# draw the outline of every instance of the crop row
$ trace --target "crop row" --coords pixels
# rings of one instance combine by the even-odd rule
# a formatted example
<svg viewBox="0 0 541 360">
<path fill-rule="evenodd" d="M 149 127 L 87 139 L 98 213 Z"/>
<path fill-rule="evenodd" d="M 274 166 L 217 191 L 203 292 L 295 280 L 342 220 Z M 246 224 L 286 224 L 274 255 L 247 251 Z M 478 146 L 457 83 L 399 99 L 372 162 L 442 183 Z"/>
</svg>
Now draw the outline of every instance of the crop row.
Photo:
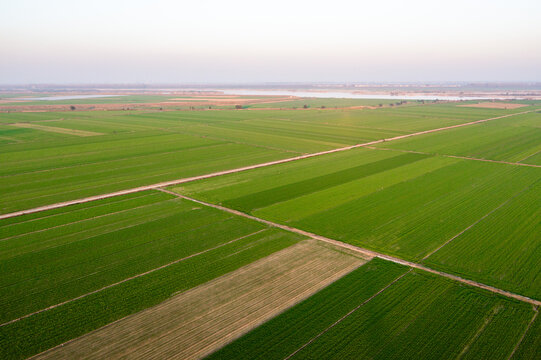
<svg viewBox="0 0 541 360">
<path fill-rule="evenodd" d="M 261 224 L 207 207 L 197 206 L 187 200 L 169 199 L 140 206 L 84 219 L 65 219 L 66 223 L 18 235 L 2 241 L 3 250 L 0 268 L 4 275 L 0 281 L 0 321 L 4 322 L 95 290 L 168 263 L 223 244 L 229 241 L 254 233 L 264 228 Z M 124 206 L 133 205 L 128 202 Z"/>
<path fill-rule="evenodd" d="M 292 355 L 291 359 L 358 359 L 362 358 L 381 359 L 397 358 L 404 359 L 441 359 L 462 358 L 507 359 L 519 340 L 533 314 L 530 306 L 467 287 L 463 287 L 454 282 L 419 271 L 413 271 L 386 288 L 389 283 L 406 269 L 397 265 L 389 265 L 380 260 L 374 260 L 308 299 L 249 333 L 210 356 L 211 359 L 282 359 Z"/>
<path fill-rule="evenodd" d="M 412 260 L 419 261 L 511 199 L 529 188 L 539 179 L 541 169 L 439 157 L 425 157 L 420 154 L 403 154 L 392 151 L 353 150 L 346 153 L 329 155 L 288 164 L 184 184 L 176 190 L 191 196 L 251 213 L 259 217 L 289 225 L 352 244 Z M 537 240 L 531 238 L 536 231 L 529 227 L 513 227 L 516 232 L 512 235 L 516 252 L 502 251 L 501 257 L 513 255 L 508 261 L 516 264 L 507 280 L 518 287 L 507 286 L 506 289 L 521 289 L 522 293 L 534 291 L 535 284 L 517 280 L 534 268 Z M 452 263 L 462 263 L 461 275 L 479 280 L 488 278 L 480 276 L 479 264 L 492 262 L 485 251 L 468 253 L 469 261 L 465 263 L 457 257 Z M 479 242 L 500 250 L 495 244 L 509 242 L 503 233 L 488 228 Z M 536 218 L 536 207 L 523 205 L 524 219 Z M 503 226 L 516 220 L 501 215 L 498 220 Z M 529 203 L 523 196 L 516 200 L 521 204 Z"/>
<path fill-rule="evenodd" d="M 541 232 L 541 179 L 534 184 L 518 194 L 466 232 L 426 259 L 425 263 L 432 267 L 460 275 L 475 273 L 475 278 L 483 282 L 487 283 L 532 297 L 536 299 L 541 299 L 541 273 L 539 269 L 539 260 L 541 256 L 540 236 Z"/>
<path fill-rule="evenodd" d="M 539 125 L 541 121 L 541 113 L 532 113 L 496 120 L 489 122 L 432 134 L 428 134 L 412 138 L 399 140 L 388 144 L 379 144 L 378 146 L 396 149 L 419 151 L 433 153 L 464 156 L 485 159 L 519 162 L 526 159 L 525 163 L 538 164 L 537 158 L 531 156 L 541 151 L 541 129 Z"/>
<path fill-rule="evenodd" d="M 160 303 L 173 295 L 204 283 L 287 247 L 299 241 L 299 236 L 276 229 L 268 229 L 261 232 L 176 263 L 151 273 L 122 283 L 66 304 L 7 325 L 0 327 L 0 357 L 4 359 L 22 359 L 50 348 L 129 315 Z"/>
</svg>

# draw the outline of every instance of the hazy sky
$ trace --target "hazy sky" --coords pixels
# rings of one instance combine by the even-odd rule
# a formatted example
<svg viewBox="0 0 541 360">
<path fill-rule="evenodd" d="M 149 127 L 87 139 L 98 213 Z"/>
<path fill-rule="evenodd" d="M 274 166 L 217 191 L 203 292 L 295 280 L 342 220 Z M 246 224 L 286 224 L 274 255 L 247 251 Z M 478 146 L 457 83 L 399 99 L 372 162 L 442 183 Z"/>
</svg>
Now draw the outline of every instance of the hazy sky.
<svg viewBox="0 0 541 360">
<path fill-rule="evenodd" d="M 40 83 L 184 83 L 326 81 L 541 81 L 541 0 L 445 0 L 301 1 L 219 1 L 201 0 L 179 1 L 149 0 L 145 1 L 15 0 L 0 0 L 0 84 Z"/>
</svg>

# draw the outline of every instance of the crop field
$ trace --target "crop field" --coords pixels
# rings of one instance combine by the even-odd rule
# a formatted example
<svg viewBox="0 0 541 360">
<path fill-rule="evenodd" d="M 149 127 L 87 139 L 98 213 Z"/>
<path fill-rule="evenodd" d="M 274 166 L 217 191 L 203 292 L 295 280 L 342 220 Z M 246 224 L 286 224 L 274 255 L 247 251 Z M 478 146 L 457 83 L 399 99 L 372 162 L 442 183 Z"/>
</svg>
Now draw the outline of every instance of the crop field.
<svg viewBox="0 0 541 360">
<path fill-rule="evenodd" d="M 301 303 L 211 355 L 208 359 L 294 359 L 298 358 L 353 359 L 367 358 L 376 359 L 421 359 L 464 358 L 507 359 L 534 314 L 530 306 L 507 300 L 485 292 L 462 287 L 453 282 L 418 271 L 406 273 L 407 268 L 375 259 Z"/>
<path fill-rule="evenodd" d="M 1 237 L 0 266 L 3 272 L 0 299 L 1 316 L 0 339 L 3 357 L 18 357 L 38 352 L 164 300 L 172 294 L 198 285 L 297 242 L 302 237 L 264 226 L 255 222 L 228 214 L 156 191 L 151 191 L 2 220 L 0 224 Z M 25 316 L 50 307 L 54 308 L 26 317 Z"/>
<path fill-rule="evenodd" d="M 73 358 L 291 359 L 295 358 L 386 359 L 537 359 L 541 351 L 539 307 L 541 303 L 541 131 L 540 103 L 531 100 L 486 103 L 410 101 L 399 104 L 386 100 L 264 98 L 144 94 L 122 97 L 131 110 L 109 108 L 118 98 L 63 100 L 66 111 L 0 111 L 0 359 Z M 187 107 L 185 111 L 134 107 L 139 104 L 169 100 Z M 220 107 L 200 111 L 189 103 L 221 101 Z M 69 104 L 103 106 L 101 110 L 69 111 Z M 244 109 L 234 109 L 238 99 Z"/>
<path fill-rule="evenodd" d="M 488 246 L 501 237 L 507 239 L 502 232 L 474 232 L 475 242 L 462 239 L 467 233 L 456 239 L 480 246 L 476 257 L 467 249 L 469 262 L 462 261 L 462 256 L 456 257 L 455 263 L 461 263 L 461 274 L 477 280 L 484 280 L 524 294 L 538 294 L 539 273 L 530 270 L 539 257 L 537 229 L 538 208 L 534 205 L 539 194 L 538 182 L 541 177 L 541 169 L 456 159 L 418 154 L 356 149 L 342 153 L 338 153 L 281 165 L 189 183 L 175 188 L 178 192 L 210 202 L 216 203 L 264 218 L 352 244 L 415 261 L 421 260 L 480 219 L 490 221 L 498 212 L 484 218 L 489 213 L 499 206 L 501 215 L 496 221 L 503 227 L 510 228 L 509 224 L 517 221 L 515 217 L 507 216 L 503 205 L 512 206 L 514 197 L 521 211 L 520 219 L 532 222 L 531 226 L 515 225 L 512 243 L 513 251 L 501 253 L 501 259 L 491 258 L 494 267 L 513 264 L 508 276 L 514 277 L 502 282 L 498 271 L 489 276 L 479 268 L 485 257 L 479 239 L 480 235 Z M 529 199 L 530 206 L 524 206 L 524 198 Z"/>
<path fill-rule="evenodd" d="M 375 146 L 437 154 L 455 155 L 478 158 L 541 165 L 541 144 L 539 140 L 541 136 L 541 113 L 530 113 L 461 128 L 435 134 L 430 134 L 408 139 L 399 140 L 388 144 L 379 144 Z"/>
<path fill-rule="evenodd" d="M 450 110 L 437 104 L 431 112 L 429 106 L 416 106 L 387 113 L 387 109 L 370 110 L 288 111 L 257 111 L 127 112 L 80 112 L 8 113 L 0 114 L 0 194 L 4 200 L 0 205 L 0 213 L 5 213 L 182 178 L 216 172 L 264 162 L 386 138 L 438 127 L 457 124 L 513 110 L 459 109 L 474 113 L 449 115 Z M 104 134 L 96 136 L 79 136 L 82 134 Z"/>
<path fill-rule="evenodd" d="M 524 191 L 518 194 L 469 230 L 426 259 L 425 263 L 432 267 L 461 275 L 475 273 L 475 278 L 487 283 L 538 299 L 541 299 L 541 275 L 538 266 L 541 255 L 541 246 L 539 242 L 541 231 L 541 180 L 537 182 Z"/>
<path fill-rule="evenodd" d="M 45 353 L 37 359 L 66 359 L 96 357 L 111 359 L 120 357 L 198 359 L 300 301 L 363 264 L 365 260 L 336 250 L 312 240 L 306 240 L 191 290 L 171 298 L 157 306 L 130 316 L 67 344 Z"/>
<path fill-rule="evenodd" d="M 511 359 L 515 360 L 520 359 L 536 359 L 541 351 L 541 319 L 537 311 L 537 316 L 535 316 L 534 322 L 530 324 L 530 326 L 524 334 L 525 335 L 522 341 L 517 348 Z"/>
</svg>

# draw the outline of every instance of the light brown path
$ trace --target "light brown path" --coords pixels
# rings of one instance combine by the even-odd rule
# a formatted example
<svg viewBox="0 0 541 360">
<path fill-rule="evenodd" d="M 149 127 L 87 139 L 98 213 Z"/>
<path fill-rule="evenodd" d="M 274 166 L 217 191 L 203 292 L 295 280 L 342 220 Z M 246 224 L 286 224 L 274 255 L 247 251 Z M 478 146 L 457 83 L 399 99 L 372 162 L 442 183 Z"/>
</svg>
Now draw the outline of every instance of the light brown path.
<svg viewBox="0 0 541 360">
<path fill-rule="evenodd" d="M 494 120 L 523 114 L 537 111 L 531 110 L 518 113 L 511 114 L 485 119 L 434 129 L 383 139 L 373 141 L 325 151 L 302 155 L 294 157 L 262 163 L 208 174 L 185 178 L 158 183 L 119 191 L 111 193 L 93 196 L 29 209 L 0 215 L 0 220 L 13 217 L 67 206 L 77 204 L 143 191 L 165 187 L 203 179 L 265 167 L 309 158 L 353 149 L 406 138 L 456 128 L 462 127 Z"/>
<path fill-rule="evenodd" d="M 83 137 L 103 135 L 103 133 L 71 129 L 54 127 L 49 126 L 45 126 L 33 123 L 15 123 L 9 125 L 22 128 L 27 128 L 44 131 L 79 136 Z"/>
<path fill-rule="evenodd" d="M 366 260 L 337 250 L 325 243 L 308 239 L 200 286 L 173 297 L 158 305 L 122 319 L 81 337 L 47 351 L 34 358 L 41 359 L 115 359 L 121 358 L 140 359 L 194 359 L 203 357 L 306 298 L 363 264 Z"/>
<path fill-rule="evenodd" d="M 160 188 L 160 190 L 200 204 L 212 207 L 254 220 L 258 221 L 265 224 L 299 234 L 357 252 L 367 257 L 377 257 L 389 261 L 432 273 L 472 286 L 479 288 L 537 306 L 541 306 L 541 301 L 537 300 L 521 295 L 510 292 L 471 280 L 465 279 L 455 275 L 432 269 L 423 265 L 405 260 L 392 256 L 380 253 L 328 238 L 299 229 L 265 220 L 236 210 L 198 200 L 166 190 Z"/>
</svg>

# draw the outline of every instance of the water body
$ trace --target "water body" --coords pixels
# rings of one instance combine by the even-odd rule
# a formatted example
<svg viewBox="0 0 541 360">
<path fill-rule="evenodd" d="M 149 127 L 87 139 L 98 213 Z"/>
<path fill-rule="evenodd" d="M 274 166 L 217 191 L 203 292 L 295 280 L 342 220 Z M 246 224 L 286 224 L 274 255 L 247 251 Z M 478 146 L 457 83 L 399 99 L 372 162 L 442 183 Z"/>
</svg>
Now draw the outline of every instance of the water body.
<svg viewBox="0 0 541 360">
<path fill-rule="evenodd" d="M 44 101 L 68 100 L 85 99 L 100 98 L 113 97 L 126 96 L 124 95 L 67 95 L 63 96 L 48 96 L 44 97 L 26 98 L 20 98 L 17 100 L 26 100 L 31 101 L 29 100 Z"/>
<path fill-rule="evenodd" d="M 335 91 L 323 92 L 297 91 L 283 90 L 271 90 L 227 89 L 225 90 L 220 90 L 226 95 L 268 95 L 289 96 L 319 98 L 336 98 L 359 99 L 365 99 L 406 100 L 447 100 L 451 101 L 466 100 L 482 100 L 493 99 L 486 97 L 451 96 L 437 95 L 399 95 L 357 94 L 350 92 L 333 92 Z"/>
</svg>

